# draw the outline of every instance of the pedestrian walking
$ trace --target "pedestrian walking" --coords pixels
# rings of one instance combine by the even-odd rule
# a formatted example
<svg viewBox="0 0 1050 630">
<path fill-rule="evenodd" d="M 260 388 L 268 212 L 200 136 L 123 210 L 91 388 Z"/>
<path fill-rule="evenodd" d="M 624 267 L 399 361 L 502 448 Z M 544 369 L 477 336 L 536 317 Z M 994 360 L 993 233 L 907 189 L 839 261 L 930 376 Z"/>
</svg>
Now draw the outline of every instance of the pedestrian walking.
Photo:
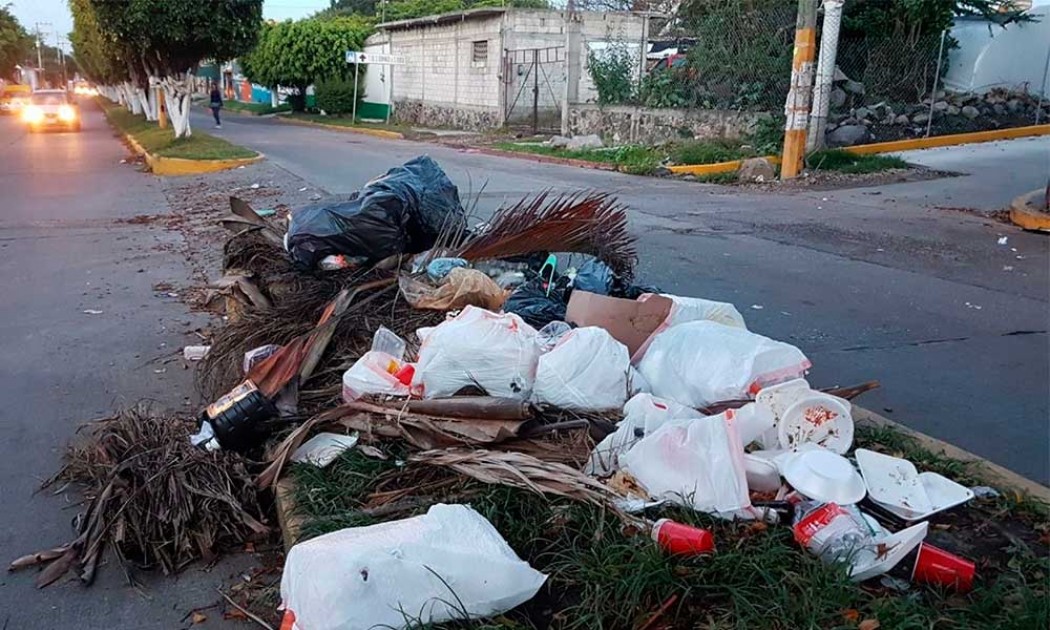
<svg viewBox="0 0 1050 630">
<path fill-rule="evenodd" d="M 210 107 L 215 120 L 215 128 L 220 129 L 222 128 L 220 116 L 220 111 L 223 106 L 223 102 L 221 93 L 217 84 L 213 82 L 210 94 Z"/>
</svg>

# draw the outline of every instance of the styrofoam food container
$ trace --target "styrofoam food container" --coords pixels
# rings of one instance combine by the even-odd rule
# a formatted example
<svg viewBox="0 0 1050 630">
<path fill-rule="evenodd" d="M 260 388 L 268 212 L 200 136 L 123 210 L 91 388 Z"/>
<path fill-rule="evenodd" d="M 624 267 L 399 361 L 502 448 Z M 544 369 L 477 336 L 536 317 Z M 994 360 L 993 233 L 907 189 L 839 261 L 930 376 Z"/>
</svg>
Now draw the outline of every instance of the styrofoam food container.
<svg viewBox="0 0 1050 630">
<path fill-rule="evenodd" d="M 854 427 L 850 403 L 845 400 L 829 394 L 814 391 L 799 398 L 781 415 L 778 426 L 779 445 L 784 448 L 793 448 L 802 443 L 812 442 L 839 454 L 845 454 L 853 443 Z"/>
<path fill-rule="evenodd" d="M 808 498 L 820 501 L 833 502 L 843 506 L 855 504 L 863 499 L 866 493 L 865 482 L 850 462 L 842 456 L 824 449 L 800 452 L 790 459 L 784 467 L 784 477 L 793 488 Z"/>
<path fill-rule="evenodd" d="M 931 471 L 917 474 L 920 482 L 925 490 L 931 506 L 930 510 L 924 513 L 913 510 L 875 501 L 876 504 L 907 522 L 926 519 L 937 513 L 957 506 L 974 498 L 972 490 L 941 475 Z"/>
<path fill-rule="evenodd" d="M 763 388 L 755 395 L 755 403 L 770 410 L 774 417 L 774 426 L 762 434 L 757 440 L 764 449 L 777 449 L 780 445 L 777 429 L 780 419 L 788 408 L 801 396 L 812 391 L 807 381 L 803 378 L 793 380 Z"/>
<path fill-rule="evenodd" d="M 772 461 L 750 454 L 744 453 L 744 469 L 749 490 L 760 492 L 775 492 L 781 488 L 781 477 L 778 468 Z"/>
<path fill-rule="evenodd" d="M 855 456 L 869 494 L 873 500 L 896 513 L 895 508 L 907 511 L 911 514 L 923 514 L 931 512 L 933 506 L 914 466 L 910 461 L 865 449 L 856 449 Z"/>
<path fill-rule="evenodd" d="M 922 542 L 928 533 L 928 523 L 923 522 L 900 531 L 878 541 L 880 548 L 887 550 L 880 558 L 877 554 L 874 562 L 865 566 L 852 566 L 850 570 L 851 580 L 859 582 L 886 573 L 899 563 L 905 556 Z"/>
</svg>

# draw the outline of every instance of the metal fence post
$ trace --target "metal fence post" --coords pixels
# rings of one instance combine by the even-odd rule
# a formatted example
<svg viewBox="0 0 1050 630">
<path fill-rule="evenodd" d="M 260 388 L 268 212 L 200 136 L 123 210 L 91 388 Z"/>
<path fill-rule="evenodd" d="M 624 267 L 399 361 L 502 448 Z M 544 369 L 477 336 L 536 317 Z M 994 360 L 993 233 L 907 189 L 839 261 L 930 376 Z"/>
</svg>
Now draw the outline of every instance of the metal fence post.
<svg viewBox="0 0 1050 630">
<path fill-rule="evenodd" d="M 785 104 L 786 123 L 781 172 L 781 179 L 790 179 L 796 177 L 802 170 L 806 146 L 808 114 L 810 110 L 815 51 L 815 30 L 817 7 L 817 0 L 798 0 L 798 8 L 792 65 L 791 84 Z"/>
<path fill-rule="evenodd" d="M 820 51 L 817 66 L 812 109 L 810 119 L 806 147 L 808 153 L 825 147 L 825 133 L 830 106 L 830 101 L 835 71 L 839 36 L 844 0 L 823 0 L 824 15 L 821 33 Z"/>
<path fill-rule="evenodd" d="M 1035 123 L 1036 125 L 1040 124 L 1042 108 L 1043 103 L 1050 96 L 1047 92 L 1048 88 L 1047 80 L 1050 73 L 1050 42 L 1048 44 L 1046 59 L 1044 65 L 1044 69 L 1039 99 L 1038 99 L 1035 117 Z"/>
</svg>

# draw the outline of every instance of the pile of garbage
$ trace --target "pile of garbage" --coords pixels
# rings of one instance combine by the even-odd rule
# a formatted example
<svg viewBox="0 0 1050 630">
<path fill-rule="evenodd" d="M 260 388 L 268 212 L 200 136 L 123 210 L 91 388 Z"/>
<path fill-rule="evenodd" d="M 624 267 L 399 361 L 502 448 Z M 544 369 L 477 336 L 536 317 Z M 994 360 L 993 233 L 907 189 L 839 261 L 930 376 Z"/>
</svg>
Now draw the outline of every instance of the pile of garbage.
<svg viewBox="0 0 1050 630">
<path fill-rule="evenodd" d="M 236 199 L 225 225 L 235 232 L 225 249 L 225 276 L 214 289 L 225 301 L 229 325 L 207 346 L 186 354 L 200 360 L 199 386 L 214 401 L 201 412 L 190 440 L 198 453 L 219 457 L 242 453 L 268 463 L 254 480 L 259 489 L 273 489 L 293 462 L 324 467 L 352 448 L 369 457 L 388 457 L 378 446 L 397 443 L 403 465 L 382 499 L 369 507 L 397 520 L 337 531 L 293 546 L 287 557 L 281 589 L 286 626 L 297 629 L 403 627 L 407 610 L 424 623 L 494 616 L 533 598 L 547 578 L 517 556 L 493 525 L 467 504 L 419 496 L 422 475 L 441 474 L 604 506 L 630 526 L 650 531 L 655 543 L 674 554 L 715 553 L 711 532 L 658 517 L 665 506 L 792 528 L 797 543 L 826 562 L 843 563 L 854 580 L 866 580 L 907 564 L 911 579 L 968 589 L 975 565 L 923 542 L 929 516 L 972 499 L 970 489 L 897 458 L 854 447 L 851 399 L 878 384 L 816 391 L 804 378 L 812 363 L 798 347 L 754 333 L 733 304 L 666 293 L 634 283 L 635 254 L 624 208 L 606 194 L 535 197 L 499 210 L 488 222 L 471 226 L 456 189 L 434 161 L 423 156 L 390 171 L 347 200 L 323 201 L 292 211 L 285 232 Z"/>
</svg>

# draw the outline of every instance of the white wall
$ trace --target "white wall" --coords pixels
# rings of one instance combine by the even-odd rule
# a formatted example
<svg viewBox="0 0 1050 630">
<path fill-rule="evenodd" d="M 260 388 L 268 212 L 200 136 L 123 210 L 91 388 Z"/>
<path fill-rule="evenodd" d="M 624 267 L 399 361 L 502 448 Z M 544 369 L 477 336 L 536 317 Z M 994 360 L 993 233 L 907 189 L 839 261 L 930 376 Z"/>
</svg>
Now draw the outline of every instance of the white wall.
<svg viewBox="0 0 1050 630">
<path fill-rule="evenodd" d="M 390 66 L 382 65 L 369 65 L 365 77 L 365 90 L 362 100 L 372 103 L 389 104 L 389 92 Z M 383 40 L 375 42 L 369 42 L 364 48 L 364 52 L 373 54 L 389 52 L 389 45 Z"/>
<path fill-rule="evenodd" d="M 950 34 L 959 41 L 959 48 L 950 52 L 949 68 L 944 80 L 949 89 L 961 91 L 986 92 L 994 88 L 1025 89 L 1034 94 L 1050 94 L 1050 86 L 1043 84 L 1047 58 L 1050 53 L 1050 4 L 1033 8 L 1031 14 L 1038 22 L 1008 25 L 1004 28 L 982 20 L 959 20 L 953 27 Z"/>
</svg>

